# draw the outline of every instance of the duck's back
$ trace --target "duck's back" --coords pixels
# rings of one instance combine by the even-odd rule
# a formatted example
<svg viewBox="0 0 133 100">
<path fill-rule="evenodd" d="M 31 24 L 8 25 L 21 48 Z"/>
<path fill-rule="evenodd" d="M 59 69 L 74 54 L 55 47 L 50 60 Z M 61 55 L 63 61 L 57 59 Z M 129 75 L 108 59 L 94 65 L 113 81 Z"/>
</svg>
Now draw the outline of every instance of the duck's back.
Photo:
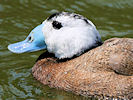
<svg viewBox="0 0 133 100">
<path fill-rule="evenodd" d="M 39 60 L 34 66 L 32 70 L 33 74 L 34 77 L 38 80 L 45 85 L 49 85 L 50 87 L 54 87 L 74 92 L 75 93 L 87 96 L 108 97 L 115 97 L 126 98 L 130 99 L 133 98 L 133 39 L 129 39 L 125 38 L 122 39 L 118 38 L 115 38 L 105 41 L 103 45 L 93 49 L 85 53 L 80 56 L 70 60 L 62 62 L 58 62 L 56 58 L 49 57 Z"/>
</svg>

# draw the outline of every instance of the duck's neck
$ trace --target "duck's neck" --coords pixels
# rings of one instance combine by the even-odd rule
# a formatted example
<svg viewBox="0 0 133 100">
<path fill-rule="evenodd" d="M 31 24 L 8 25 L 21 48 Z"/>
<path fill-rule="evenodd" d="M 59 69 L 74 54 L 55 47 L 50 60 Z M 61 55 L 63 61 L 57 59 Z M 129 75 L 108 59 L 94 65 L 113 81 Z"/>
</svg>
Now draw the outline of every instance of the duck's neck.
<svg viewBox="0 0 133 100">
<path fill-rule="evenodd" d="M 56 60 L 58 62 L 64 62 L 75 58 L 89 51 L 90 50 L 102 45 L 103 43 L 102 42 L 98 42 L 95 46 L 93 46 L 90 48 L 81 53 L 77 54 L 76 54 L 72 57 L 71 58 L 67 58 L 59 59 L 56 57 L 55 56 L 53 53 L 50 53 L 47 51 L 41 54 L 36 61 L 37 62 L 39 60 L 46 58 L 52 58 Z"/>
</svg>

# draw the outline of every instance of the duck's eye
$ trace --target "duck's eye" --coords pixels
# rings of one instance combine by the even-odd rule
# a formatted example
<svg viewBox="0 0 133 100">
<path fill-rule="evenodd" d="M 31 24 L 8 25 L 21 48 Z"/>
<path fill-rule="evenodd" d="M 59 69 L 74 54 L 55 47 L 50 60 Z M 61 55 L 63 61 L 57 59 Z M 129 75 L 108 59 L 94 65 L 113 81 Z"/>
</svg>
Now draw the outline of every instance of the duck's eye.
<svg viewBox="0 0 133 100">
<path fill-rule="evenodd" d="M 61 23 L 57 21 L 53 21 L 52 24 L 52 26 L 56 29 L 61 29 L 59 28 L 63 27 Z"/>
<path fill-rule="evenodd" d="M 34 40 L 33 37 L 34 36 L 29 36 L 28 38 L 28 42 L 32 42 Z"/>
</svg>

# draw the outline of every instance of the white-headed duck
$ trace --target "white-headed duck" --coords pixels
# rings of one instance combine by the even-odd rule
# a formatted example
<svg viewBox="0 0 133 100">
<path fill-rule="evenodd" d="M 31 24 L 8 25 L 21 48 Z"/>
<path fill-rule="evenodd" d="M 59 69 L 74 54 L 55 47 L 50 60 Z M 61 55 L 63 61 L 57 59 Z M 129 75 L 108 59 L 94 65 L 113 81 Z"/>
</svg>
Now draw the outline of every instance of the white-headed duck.
<svg viewBox="0 0 133 100">
<path fill-rule="evenodd" d="M 43 49 L 47 49 L 47 51 L 39 57 L 36 63 L 32 69 L 33 76 L 38 80 L 45 85 L 49 85 L 51 87 L 62 89 L 67 91 L 71 91 L 77 94 L 83 95 L 89 97 L 108 98 L 133 99 L 133 39 L 127 38 L 114 38 L 107 40 L 103 43 L 99 34 L 95 26 L 91 21 L 84 17 L 78 14 L 65 12 L 60 13 L 56 13 L 47 18 L 42 24 L 33 29 L 29 35 L 24 41 L 9 45 L 8 48 L 11 51 L 15 53 L 31 52 Z"/>
</svg>

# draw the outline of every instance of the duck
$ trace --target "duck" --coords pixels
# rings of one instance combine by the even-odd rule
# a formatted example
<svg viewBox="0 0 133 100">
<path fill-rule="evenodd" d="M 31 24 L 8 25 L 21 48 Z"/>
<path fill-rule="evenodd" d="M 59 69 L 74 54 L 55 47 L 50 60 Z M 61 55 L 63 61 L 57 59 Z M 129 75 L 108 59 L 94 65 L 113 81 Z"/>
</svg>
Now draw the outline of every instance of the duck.
<svg viewBox="0 0 133 100">
<path fill-rule="evenodd" d="M 8 45 L 8 48 L 11 52 L 20 54 L 20 53 L 37 51 L 40 50 L 45 50 L 45 52 L 40 55 L 32 69 L 32 73 L 33 77 L 42 83 L 42 84 L 47 85 L 53 88 L 60 89 L 74 93 L 78 95 L 89 97 L 95 97 L 99 99 L 115 98 L 116 99 L 133 99 L 133 38 L 113 38 L 106 40 L 103 42 L 99 33 L 94 24 L 89 20 L 85 17 L 79 14 L 67 12 L 58 12 L 60 13 L 55 13 L 50 16 L 39 25 L 32 30 L 25 40 L 20 42 Z"/>
</svg>

